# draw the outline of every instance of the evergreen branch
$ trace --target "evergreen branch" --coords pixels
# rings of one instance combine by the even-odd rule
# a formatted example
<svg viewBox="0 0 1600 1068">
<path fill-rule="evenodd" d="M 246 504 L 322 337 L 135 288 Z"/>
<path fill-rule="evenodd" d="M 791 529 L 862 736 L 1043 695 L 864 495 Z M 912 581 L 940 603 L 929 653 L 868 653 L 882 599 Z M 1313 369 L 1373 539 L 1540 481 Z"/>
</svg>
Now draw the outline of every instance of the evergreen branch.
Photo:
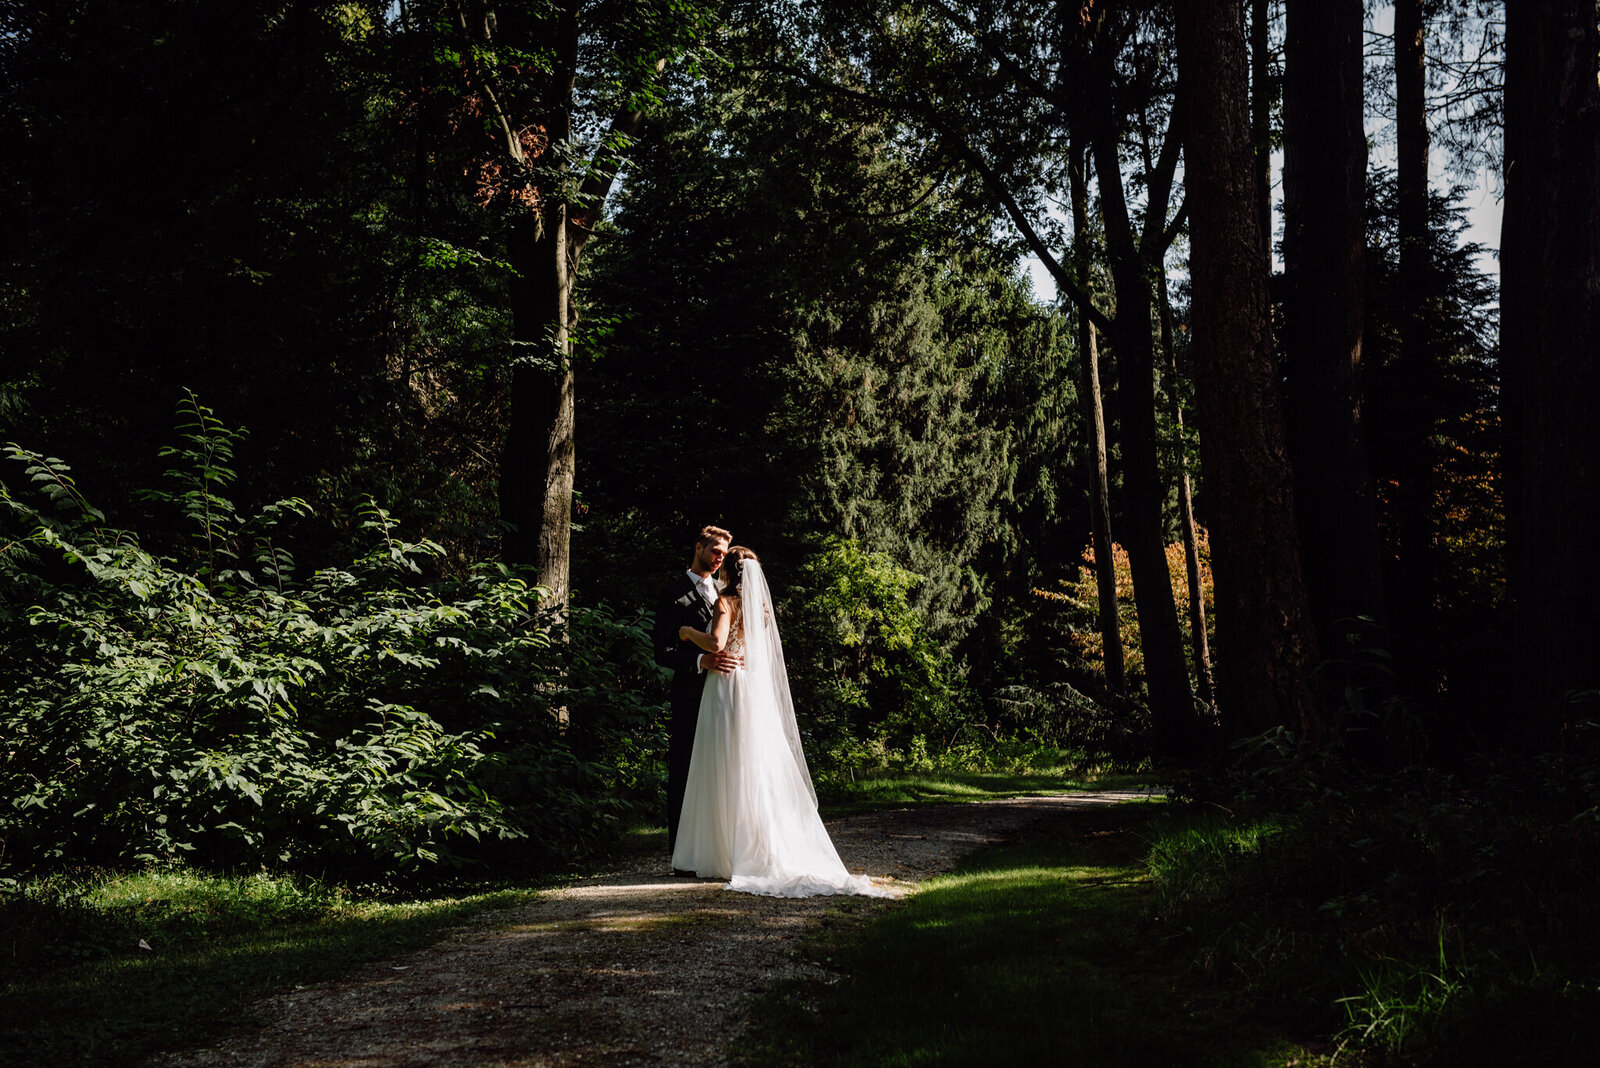
<svg viewBox="0 0 1600 1068">
<path fill-rule="evenodd" d="M 941 0 L 930 0 L 931 5 L 939 10 L 949 22 L 969 34 L 979 45 L 982 51 L 1037 98 L 1051 104 L 1065 113 L 1071 113 L 1070 100 L 1058 88 L 1054 89 L 1030 71 L 1006 49 L 998 45 L 996 35 L 982 30 L 975 23 Z"/>
<path fill-rule="evenodd" d="M 998 173 L 967 139 L 941 118 L 937 109 L 925 97 L 918 102 L 892 98 L 840 85 L 801 67 L 771 63 L 754 66 L 748 69 L 787 74 L 815 88 L 858 102 L 896 111 L 909 110 L 933 127 L 956 155 L 974 169 L 1016 227 L 1031 251 L 1039 258 L 1062 291 L 1103 331 L 1110 332 L 1110 319 L 1094 305 L 1092 295 L 1052 252 L 1011 190 Z"/>
</svg>

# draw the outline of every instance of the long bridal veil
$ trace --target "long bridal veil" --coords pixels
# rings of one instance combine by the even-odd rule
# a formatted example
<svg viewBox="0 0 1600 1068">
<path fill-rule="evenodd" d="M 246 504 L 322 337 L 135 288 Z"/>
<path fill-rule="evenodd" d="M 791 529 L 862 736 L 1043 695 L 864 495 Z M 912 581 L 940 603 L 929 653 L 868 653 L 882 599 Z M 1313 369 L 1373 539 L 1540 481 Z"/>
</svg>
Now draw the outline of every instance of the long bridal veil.
<svg viewBox="0 0 1600 1068">
<path fill-rule="evenodd" d="M 759 688 L 768 690 L 775 702 L 775 709 L 792 757 L 812 803 L 816 805 L 816 796 L 801 742 L 770 591 L 759 561 L 750 558 L 744 562 L 740 586 L 745 632 L 745 669 Z"/>
<path fill-rule="evenodd" d="M 730 700 L 734 790 L 731 818 L 731 874 L 727 889 L 785 897 L 837 894 L 892 895 L 865 877 L 853 875 L 844 867 L 818 813 L 815 791 L 801 744 L 771 594 L 759 562 L 745 560 L 740 585 L 745 646 L 743 671 L 734 673 L 727 686 L 716 686 Z"/>
</svg>

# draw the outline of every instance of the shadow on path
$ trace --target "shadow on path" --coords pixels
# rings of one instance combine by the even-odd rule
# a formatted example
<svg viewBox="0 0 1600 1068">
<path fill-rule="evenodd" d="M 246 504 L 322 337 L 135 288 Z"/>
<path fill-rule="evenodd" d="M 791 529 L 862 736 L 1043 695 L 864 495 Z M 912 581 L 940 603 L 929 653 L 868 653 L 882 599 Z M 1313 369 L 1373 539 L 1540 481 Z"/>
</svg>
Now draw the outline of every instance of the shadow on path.
<svg viewBox="0 0 1600 1068">
<path fill-rule="evenodd" d="M 895 907 L 894 902 L 867 898 L 777 899 L 725 892 L 720 881 L 665 878 L 665 857 L 655 864 L 600 875 L 543 895 L 530 905 L 480 916 L 471 928 L 424 950 L 363 966 L 343 979 L 268 999 L 255 1008 L 267 1025 L 207 1048 L 172 1054 L 157 1063 L 174 1066 L 405 1068 L 426 1066 L 661 1065 L 724 1063 L 726 1043 L 741 1030 L 749 999 L 781 980 L 816 977 L 821 973 L 794 953 L 795 939 L 842 913 Z M 861 813 L 828 824 L 845 865 L 888 886 L 907 888 L 950 869 L 972 849 L 1011 839 L 1040 819 L 1068 810 L 1148 798 L 1136 791 L 1103 791 Z"/>
</svg>

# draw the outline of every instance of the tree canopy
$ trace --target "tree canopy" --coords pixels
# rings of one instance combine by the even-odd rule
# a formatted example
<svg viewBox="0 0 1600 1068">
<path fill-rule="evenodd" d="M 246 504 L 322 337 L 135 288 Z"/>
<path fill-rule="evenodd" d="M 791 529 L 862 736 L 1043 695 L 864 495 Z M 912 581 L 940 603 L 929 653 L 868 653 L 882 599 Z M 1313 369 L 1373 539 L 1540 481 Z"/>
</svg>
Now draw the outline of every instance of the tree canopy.
<svg viewBox="0 0 1600 1068">
<path fill-rule="evenodd" d="M 279 738 L 334 760 L 352 738 L 403 751 L 387 709 L 457 748 L 432 771 L 462 830 L 530 831 L 517 806 L 603 783 L 646 805 L 656 786 L 648 755 L 661 681 L 620 651 L 706 522 L 752 544 L 793 620 L 797 684 L 829 766 L 990 757 L 1014 742 L 1168 767 L 1226 762 L 1235 742 L 1287 731 L 1307 751 L 1334 749 L 1380 764 L 1504 741 L 1520 663 L 1537 663 L 1538 693 L 1509 718 L 1535 752 L 1567 752 L 1588 727 L 1594 648 L 1592 4 L 1415 4 L 1397 12 L 1395 41 L 1362 8 L 1310 3 L 0 2 L 0 415 L 13 458 L 3 472 L 4 722 L 40 731 L 68 678 L 95 678 L 75 725 L 40 761 L 121 720 L 136 691 L 151 740 L 200 747 L 201 719 L 238 714 L 239 737 Z M 1463 229 L 1459 189 L 1429 182 L 1428 146 L 1463 170 L 1490 164 L 1504 178 L 1508 209 L 1503 301 Z M 364 656 L 420 656 L 416 674 L 359 695 L 343 679 Z M 454 619 L 452 669 L 416 650 L 407 612 Z M 1396 171 L 1367 156 L 1367 132 L 1394 129 Z M 199 640 L 150 620 L 211 619 Z M 1284 148 L 1281 247 L 1272 149 Z"/>
</svg>

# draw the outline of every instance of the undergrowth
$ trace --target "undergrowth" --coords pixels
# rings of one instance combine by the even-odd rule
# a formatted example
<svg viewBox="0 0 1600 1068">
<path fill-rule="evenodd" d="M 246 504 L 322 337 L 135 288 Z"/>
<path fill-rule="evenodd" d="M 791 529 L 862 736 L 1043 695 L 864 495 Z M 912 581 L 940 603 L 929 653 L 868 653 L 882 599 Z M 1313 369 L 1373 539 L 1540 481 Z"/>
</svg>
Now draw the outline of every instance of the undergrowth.
<svg viewBox="0 0 1600 1068">
<path fill-rule="evenodd" d="M 1600 1053 L 1600 969 L 1590 948 L 1600 943 L 1600 911 L 1592 893 L 1600 876 L 1600 820 L 1596 819 L 1594 779 L 1578 760 L 1498 761 L 1455 773 L 1417 767 L 1383 774 L 1361 771 L 1333 756 L 1307 757 L 1279 738 L 1226 783 L 1212 783 L 1186 825 L 1155 840 L 1148 861 L 1157 889 L 1157 914 L 1170 939 L 1205 975 L 1237 986 L 1247 1000 L 1304 1028 L 1330 1036 L 1345 1057 L 1383 1065 L 1591 1064 Z"/>
<path fill-rule="evenodd" d="M 303 878 L 257 874 L 228 876 L 169 866 L 127 874 L 82 870 L 27 881 L 0 900 L 0 1064 L 130 1065 L 157 1051 L 196 1042 L 248 1020 L 248 1005 L 270 993 L 335 978 L 361 963 L 427 945 L 476 912 L 529 900 L 530 889 L 480 886 L 474 891 L 439 896 L 411 895 L 387 900 Z"/>
<path fill-rule="evenodd" d="M 164 951 L 212 938 L 325 919 L 354 909 L 348 893 L 308 879 L 260 873 L 232 878 L 175 866 L 118 875 L 107 872 L 56 873 L 27 883 L 0 898 L 0 954 L 12 979 L 41 975 L 87 961 Z"/>
<path fill-rule="evenodd" d="M 228 498 L 234 445 L 242 438 L 190 395 L 179 404 L 179 444 L 163 452 L 174 464 L 163 486 L 144 495 L 183 532 L 169 544 L 147 546 L 134 531 L 113 526 L 78 490 L 65 463 L 12 444 L 0 481 L 0 758 L 0 891 L 20 878 L 81 863 L 132 867 L 183 860 L 222 870 L 260 868 L 361 878 L 377 873 L 426 879 L 428 870 L 468 863 L 550 860 L 583 852 L 658 791 L 661 711 L 641 626 L 596 607 L 557 613 L 541 603 L 542 591 L 516 569 L 489 564 L 464 575 L 427 577 L 439 546 L 406 539 L 387 513 L 371 504 L 350 520 L 355 558 L 310 569 L 293 558 L 295 524 L 310 520 L 305 504 L 292 498 L 245 511 Z"/>
</svg>

